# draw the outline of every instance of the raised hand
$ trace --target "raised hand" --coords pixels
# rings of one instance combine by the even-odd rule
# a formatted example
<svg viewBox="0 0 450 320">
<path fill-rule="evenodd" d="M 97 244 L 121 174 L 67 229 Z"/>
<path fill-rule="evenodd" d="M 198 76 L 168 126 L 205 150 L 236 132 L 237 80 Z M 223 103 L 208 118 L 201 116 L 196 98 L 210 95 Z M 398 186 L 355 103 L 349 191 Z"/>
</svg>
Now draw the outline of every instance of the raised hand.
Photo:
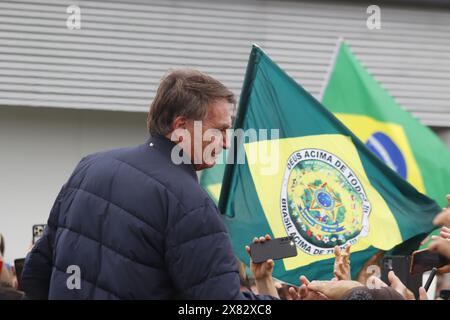
<svg viewBox="0 0 450 320">
<path fill-rule="evenodd" d="M 442 212 L 437 215 L 433 221 L 434 224 L 438 226 L 445 226 L 449 228 L 450 228 L 450 195 L 447 195 L 448 206 L 445 208 L 443 208 Z"/>
<path fill-rule="evenodd" d="M 310 282 L 305 276 L 301 276 L 300 279 L 300 287 L 296 288 L 294 287 L 290 287 L 289 289 L 289 293 L 292 300 L 330 300 L 324 294 L 310 290 L 307 286 L 311 283 Z"/>
<path fill-rule="evenodd" d="M 350 250 L 351 246 L 349 244 L 345 249 L 344 251 L 341 250 L 339 246 L 335 246 L 334 250 L 335 258 L 333 274 L 337 280 L 351 280 L 351 276 L 350 259 L 349 261 L 350 255 Z"/>
<path fill-rule="evenodd" d="M 250 268 L 252 273 L 255 280 L 256 285 L 259 294 L 263 294 L 270 295 L 274 297 L 279 298 L 278 293 L 272 279 L 272 274 L 274 266 L 274 262 L 271 258 L 262 263 L 253 263 L 251 255 L 251 251 L 249 246 L 246 246 L 245 249 L 250 258 Z M 271 239 L 270 235 L 266 235 L 265 237 L 254 238 L 252 243 L 263 243 L 266 241 L 270 241 Z"/>
</svg>

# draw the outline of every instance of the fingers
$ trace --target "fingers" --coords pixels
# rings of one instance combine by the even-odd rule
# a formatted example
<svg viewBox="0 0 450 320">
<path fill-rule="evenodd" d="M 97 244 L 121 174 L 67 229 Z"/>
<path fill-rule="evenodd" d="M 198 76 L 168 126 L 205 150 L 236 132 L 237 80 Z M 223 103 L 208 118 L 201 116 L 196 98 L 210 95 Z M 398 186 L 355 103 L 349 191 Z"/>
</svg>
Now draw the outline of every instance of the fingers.
<svg viewBox="0 0 450 320">
<path fill-rule="evenodd" d="M 347 245 L 346 249 L 345 247 L 345 252 L 348 257 L 350 254 L 351 245 Z"/>
<path fill-rule="evenodd" d="M 350 280 L 349 273 L 344 264 L 341 263 L 338 265 L 338 269 L 334 271 L 335 278 L 337 278 L 337 280 Z"/>
<path fill-rule="evenodd" d="M 439 268 L 437 273 L 441 275 L 444 274 L 450 273 L 450 265 L 445 265 L 447 266 L 444 266 L 440 268 Z"/>
<path fill-rule="evenodd" d="M 299 300 L 300 298 L 298 291 L 294 287 L 290 287 L 288 290 L 289 295 L 290 295 L 292 300 Z"/>
<path fill-rule="evenodd" d="M 339 263 L 335 265 L 333 273 L 335 277 L 339 280 L 343 280 L 342 277 L 342 270 L 341 272 L 342 263 Z"/>
<path fill-rule="evenodd" d="M 343 280 L 342 273 L 341 275 L 340 271 L 336 270 L 333 272 L 334 278 L 333 276 L 332 280 L 335 279 L 338 281 L 341 280 Z"/>
<path fill-rule="evenodd" d="M 350 256 L 350 251 L 351 247 L 350 245 L 346 246 L 344 250 L 342 250 L 339 246 L 335 246 L 334 250 L 335 256 L 334 270 L 333 271 L 335 277 L 339 280 L 349 280 L 349 276 L 350 262 L 349 260 Z"/>
<path fill-rule="evenodd" d="M 347 262 L 350 255 L 350 253 L 351 245 L 347 245 L 344 250 L 340 250 L 342 249 L 338 246 L 335 246 L 334 249 L 334 253 L 336 258 L 337 261 L 339 257 L 340 258 L 347 259 Z"/>
<path fill-rule="evenodd" d="M 420 287 L 419 290 L 419 300 L 428 300 L 428 298 L 426 290 L 425 291 L 424 287 Z"/>
<path fill-rule="evenodd" d="M 437 250 L 439 246 L 440 241 L 440 237 L 434 236 L 432 236 L 432 241 L 428 247 L 428 250 L 433 252 Z"/>
<path fill-rule="evenodd" d="M 302 284 L 298 291 L 299 295 L 299 299 L 302 300 L 306 299 L 306 298 L 308 295 L 308 289 L 307 285 L 303 284 L 303 286 Z"/>
<path fill-rule="evenodd" d="M 383 251 L 377 251 L 377 253 L 375 253 L 369 260 L 368 259 L 364 265 L 363 269 L 367 269 L 368 266 L 374 265 L 378 265 L 379 261 L 383 257 L 385 252 Z"/>
<path fill-rule="evenodd" d="M 448 228 L 450 225 L 450 195 L 447 195 L 446 197 L 448 202 L 448 206 L 445 208 L 443 208 L 443 211 L 437 215 L 433 221 L 433 224 L 438 225 L 446 225 Z"/>
<path fill-rule="evenodd" d="M 346 264 L 339 264 L 339 270 L 343 277 L 346 277 L 347 273 L 348 273 L 347 266 Z"/>
<path fill-rule="evenodd" d="M 420 243 L 421 246 L 425 244 L 429 241 L 430 237 L 428 236 L 426 236 Z"/>
<path fill-rule="evenodd" d="M 304 285 L 309 285 L 310 283 L 310 282 L 306 277 L 302 275 L 300 278 L 300 283 Z"/>
<path fill-rule="evenodd" d="M 440 236 L 445 239 L 450 239 L 450 229 L 446 227 L 442 227 L 440 231 Z"/>
<path fill-rule="evenodd" d="M 391 285 L 391 286 L 395 286 L 399 284 L 400 283 L 401 283 L 400 279 L 395 275 L 394 271 L 389 271 L 388 275 L 388 279 Z"/>
<path fill-rule="evenodd" d="M 344 265 L 348 265 L 350 264 L 349 257 L 350 259 L 350 255 L 349 254 L 345 254 L 343 257 L 343 263 Z"/>
<path fill-rule="evenodd" d="M 339 246 L 335 246 L 334 249 L 334 253 L 336 258 L 340 257 L 341 253 L 341 251 Z"/>
<path fill-rule="evenodd" d="M 416 300 L 414 295 L 410 290 L 405 287 L 405 292 L 404 296 L 405 300 Z"/>
<path fill-rule="evenodd" d="M 384 287 L 388 287 L 388 285 L 381 280 L 381 279 L 374 275 L 371 275 L 367 280 L 367 284 L 363 284 L 366 285 L 370 288 L 368 289 L 379 289 Z"/>
<path fill-rule="evenodd" d="M 444 210 L 435 217 L 433 221 L 433 224 L 437 226 L 444 226 L 442 225 L 449 226 L 450 224 L 450 209 L 448 208 L 444 208 Z"/>
<path fill-rule="evenodd" d="M 433 236 L 432 238 L 433 240 L 430 245 L 429 244 L 428 250 L 432 251 L 436 251 L 448 259 L 450 259 L 450 241 L 437 236 Z"/>
<path fill-rule="evenodd" d="M 388 274 L 388 278 L 390 282 L 392 288 L 395 290 L 404 297 L 405 300 L 415 300 L 415 296 L 414 295 L 402 282 L 395 274 L 392 270 Z"/>
<path fill-rule="evenodd" d="M 262 236 L 258 238 L 259 237 L 254 237 L 253 242 L 254 243 L 263 243 L 267 241 L 271 240 L 271 236 L 267 234 L 264 237 Z"/>
<path fill-rule="evenodd" d="M 245 246 L 246 253 L 247 253 L 250 258 L 250 263 L 252 263 L 252 261 L 251 250 L 249 246 Z"/>
<path fill-rule="evenodd" d="M 378 264 L 379 262 L 383 257 L 385 252 L 383 251 L 379 251 L 371 258 L 373 259 L 372 261 L 373 263 L 371 264 Z"/>
<path fill-rule="evenodd" d="M 329 283 L 326 281 L 313 281 L 308 285 L 308 289 L 318 292 L 324 293 L 324 292 L 326 288 L 326 283 Z"/>
</svg>

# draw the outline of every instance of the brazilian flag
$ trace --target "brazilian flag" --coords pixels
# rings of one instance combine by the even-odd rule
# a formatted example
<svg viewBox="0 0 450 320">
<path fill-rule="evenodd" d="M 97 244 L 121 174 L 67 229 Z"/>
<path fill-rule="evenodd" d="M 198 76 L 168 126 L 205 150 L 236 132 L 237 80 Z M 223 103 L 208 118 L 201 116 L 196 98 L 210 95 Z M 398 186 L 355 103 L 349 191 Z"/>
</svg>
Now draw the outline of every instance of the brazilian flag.
<svg viewBox="0 0 450 320">
<path fill-rule="evenodd" d="M 346 42 L 340 41 L 323 94 L 322 103 L 381 159 L 404 179 L 413 185 L 416 189 L 432 198 L 442 206 L 447 206 L 446 196 L 450 191 L 449 183 L 450 177 L 450 152 L 443 142 L 427 127 L 422 124 L 395 101 L 393 97 L 373 78 L 352 53 Z M 421 246 L 425 249 L 429 242 Z M 437 235 L 439 230 L 432 233 Z"/>
<path fill-rule="evenodd" d="M 450 193 L 450 152 L 446 145 L 427 127 L 421 123 L 397 103 L 383 87 L 372 77 L 351 52 L 346 42 L 340 42 L 322 98 L 322 103 L 374 153 L 400 176 L 411 184 L 419 191 L 426 194 L 443 206 L 447 206 L 446 194 Z"/>
<path fill-rule="evenodd" d="M 246 263 L 250 262 L 243 247 L 251 242 L 254 236 L 269 234 L 274 238 L 292 236 L 299 255 L 276 262 L 273 277 L 298 286 L 298 277 L 303 274 L 312 279 L 332 279 L 334 245 L 352 245 L 352 272 L 354 277 L 366 260 L 379 250 L 388 250 L 407 240 L 432 230 L 432 219 L 440 210 L 439 206 L 432 200 L 419 192 L 390 168 L 373 153 L 349 129 L 274 63 L 259 47 L 253 46 L 247 69 L 235 125 L 244 134 L 236 135 L 224 175 L 219 205 L 230 234 L 236 255 Z"/>
</svg>

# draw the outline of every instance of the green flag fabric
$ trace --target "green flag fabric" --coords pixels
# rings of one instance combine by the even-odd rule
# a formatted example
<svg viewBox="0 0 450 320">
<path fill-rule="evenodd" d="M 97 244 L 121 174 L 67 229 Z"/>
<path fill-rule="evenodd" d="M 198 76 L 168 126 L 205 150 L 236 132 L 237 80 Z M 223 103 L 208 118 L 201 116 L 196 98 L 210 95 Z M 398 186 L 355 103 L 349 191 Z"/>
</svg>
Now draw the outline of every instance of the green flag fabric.
<svg viewBox="0 0 450 320">
<path fill-rule="evenodd" d="M 450 152 L 446 145 L 427 127 L 421 123 L 395 101 L 391 95 L 376 81 L 354 56 L 346 43 L 341 41 L 328 82 L 325 88 L 322 100 L 323 105 L 339 119 L 381 159 L 404 179 L 411 183 L 416 189 L 432 198 L 442 206 L 447 206 L 446 195 L 450 193 Z"/>
<path fill-rule="evenodd" d="M 225 161 L 220 161 L 222 162 L 218 163 L 211 168 L 204 170 L 201 173 L 200 180 L 200 184 L 202 187 L 214 201 L 218 205 L 221 190 L 222 182 L 224 174 L 225 166 Z M 221 155 L 223 154 L 226 160 L 227 151 L 221 153 Z"/>
<path fill-rule="evenodd" d="M 441 210 L 434 201 L 422 194 L 390 168 L 373 153 L 340 121 L 283 71 L 259 47 L 254 46 L 250 55 L 235 125 L 244 134 L 232 139 L 236 152 L 230 152 L 230 163 L 226 165 L 220 197 L 219 206 L 230 234 L 236 255 L 248 265 L 249 260 L 244 247 L 251 242 L 253 237 L 269 234 L 274 238 L 292 236 L 297 249 L 298 256 L 276 261 L 273 277 L 298 286 L 300 274 L 312 279 L 331 279 L 334 259 L 333 248 L 337 245 L 343 247 L 351 243 L 352 276 L 356 275 L 366 260 L 379 250 L 388 250 L 404 241 L 432 231 L 432 218 Z"/>
</svg>

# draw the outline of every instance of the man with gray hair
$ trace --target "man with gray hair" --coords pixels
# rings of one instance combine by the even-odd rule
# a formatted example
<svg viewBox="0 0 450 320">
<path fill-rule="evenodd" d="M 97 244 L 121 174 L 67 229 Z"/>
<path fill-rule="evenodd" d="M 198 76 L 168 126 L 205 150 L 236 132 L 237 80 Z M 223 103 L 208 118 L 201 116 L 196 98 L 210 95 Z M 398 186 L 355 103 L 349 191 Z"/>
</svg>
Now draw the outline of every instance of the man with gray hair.
<svg viewBox="0 0 450 320">
<path fill-rule="evenodd" d="M 83 158 L 59 194 L 51 211 L 46 230 L 27 258 L 22 276 L 23 288 L 29 298 L 50 299 L 249 299 L 261 298 L 250 293 L 240 294 L 239 276 L 229 237 L 216 206 L 198 184 L 196 171 L 213 166 L 220 151 L 228 147 L 226 132 L 231 126 L 231 112 L 235 102 L 234 95 L 220 82 L 196 70 L 175 70 L 162 79 L 150 109 L 148 120 L 150 139 L 140 146 L 97 153 Z M 271 274 L 261 279 L 266 287 L 273 286 Z M 210 141 L 203 141 L 203 136 L 208 133 Z"/>
</svg>

